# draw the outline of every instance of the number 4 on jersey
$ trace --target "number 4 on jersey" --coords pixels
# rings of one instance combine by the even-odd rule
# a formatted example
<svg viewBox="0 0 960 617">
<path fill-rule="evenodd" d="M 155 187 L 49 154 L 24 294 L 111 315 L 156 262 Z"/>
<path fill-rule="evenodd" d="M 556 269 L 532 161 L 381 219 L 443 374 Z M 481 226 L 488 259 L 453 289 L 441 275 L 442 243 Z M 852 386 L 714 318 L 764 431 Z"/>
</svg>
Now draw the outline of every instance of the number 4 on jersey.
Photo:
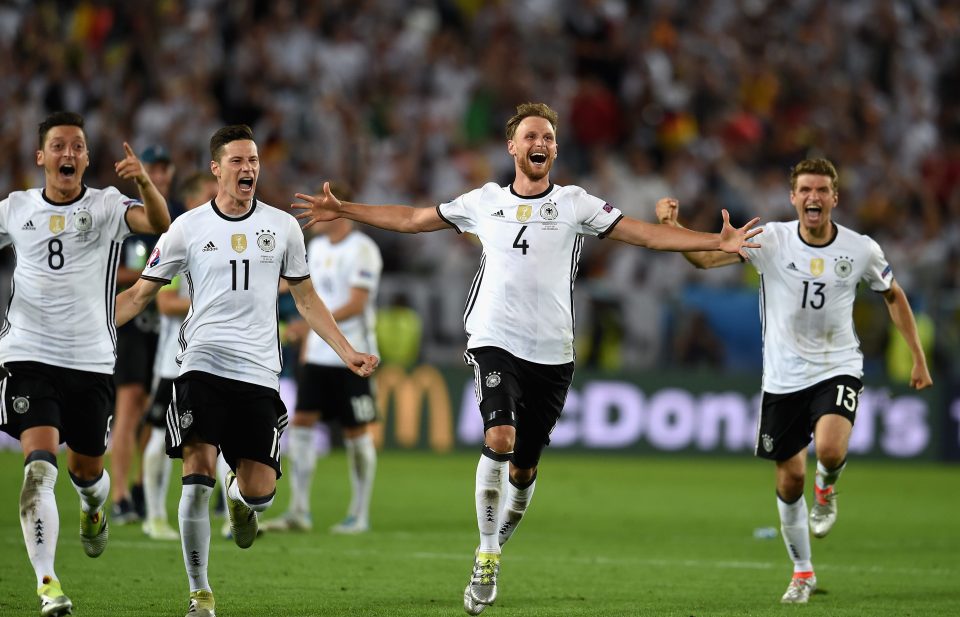
<svg viewBox="0 0 960 617">
<path fill-rule="evenodd" d="M 522 255 L 526 255 L 530 244 L 525 240 L 521 241 L 521 237 L 528 225 L 522 225 L 513 243 L 513 248 L 522 249 Z"/>
</svg>

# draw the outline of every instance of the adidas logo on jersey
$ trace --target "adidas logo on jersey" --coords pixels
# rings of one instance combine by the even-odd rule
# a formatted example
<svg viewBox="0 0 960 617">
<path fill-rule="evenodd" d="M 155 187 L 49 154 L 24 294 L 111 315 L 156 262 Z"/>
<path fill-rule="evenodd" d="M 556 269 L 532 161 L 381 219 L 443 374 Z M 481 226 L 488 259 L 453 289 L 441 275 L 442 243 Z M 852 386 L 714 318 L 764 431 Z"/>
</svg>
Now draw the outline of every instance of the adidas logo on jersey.
<svg viewBox="0 0 960 617">
<path fill-rule="evenodd" d="M 786 267 L 787 270 L 792 270 L 797 271 L 798 269 L 793 262 L 790 262 Z"/>
<path fill-rule="evenodd" d="M 498 211 L 491 214 L 495 217 L 504 218 L 505 216 L 504 212 L 502 209 Z"/>
<path fill-rule="evenodd" d="M 22 230 L 34 230 L 36 229 L 32 221 L 33 220 L 29 220 L 22 226 Z"/>
<path fill-rule="evenodd" d="M 204 247 L 201 252 L 206 252 L 219 250 L 217 248 L 212 241 L 209 241 Z"/>
</svg>

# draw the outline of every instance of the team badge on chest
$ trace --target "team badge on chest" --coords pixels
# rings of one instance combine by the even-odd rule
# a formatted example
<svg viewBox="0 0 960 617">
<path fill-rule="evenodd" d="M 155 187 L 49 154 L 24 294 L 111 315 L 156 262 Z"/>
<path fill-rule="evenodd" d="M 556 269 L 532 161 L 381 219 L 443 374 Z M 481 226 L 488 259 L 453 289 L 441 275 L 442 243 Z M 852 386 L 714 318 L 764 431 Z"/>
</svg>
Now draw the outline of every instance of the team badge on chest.
<svg viewBox="0 0 960 617">
<path fill-rule="evenodd" d="M 272 231 L 268 230 L 260 230 L 257 234 L 257 244 L 260 249 L 265 252 L 270 252 L 274 250 L 276 245 L 276 241 Z"/>
<path fill-rule="evenodd" d="M 80 232 L 86 232 L 91 230 L 93 226 L 93 218 L 91 214 L 88 210 L 78 210 L 73 214 L 74 228 Z"/>
<path fill-rule="evenodd" d="M 247 248 L 247 240 L 245 234 L 233 234 L 231 237 L 231 246 L 234 251 L 238 253 L 243 253 Z"/>
<path fill-rule="evenodd" d="M 55 234 L 59 233 L 63 231 L 65 227 L 65 217 L 62 215 L 51 215 L 49 222 L 49 228 L 51 232 Z"/>
</svg>

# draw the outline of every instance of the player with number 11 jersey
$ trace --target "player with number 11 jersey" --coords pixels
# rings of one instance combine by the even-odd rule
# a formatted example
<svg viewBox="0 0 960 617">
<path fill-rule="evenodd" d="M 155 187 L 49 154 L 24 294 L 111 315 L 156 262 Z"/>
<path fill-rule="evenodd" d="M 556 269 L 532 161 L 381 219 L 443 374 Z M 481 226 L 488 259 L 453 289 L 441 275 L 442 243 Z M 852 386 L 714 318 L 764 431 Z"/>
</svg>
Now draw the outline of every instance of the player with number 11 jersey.
<svg viewBox="0 0 960 617">
<path fill-rule="evenodd" d="M 309 278 L 303 235 L 295 219 L 288 214 L 254 200 L 248 211 L 240 217 L 232 217 L 221 211 L 215 200 L 178 217 L 157 244 L 142 275 L 144 279 L 166 283 L 182 271 L 190 292 L 191 308 L 181 329 L 179 360 L 182 374 L 194 370 L 278 389 L 278 374 L 281 369 L 281 354 L 277 318 L 277 288 L 280 278 L 297 281 Z"/>
</svg>

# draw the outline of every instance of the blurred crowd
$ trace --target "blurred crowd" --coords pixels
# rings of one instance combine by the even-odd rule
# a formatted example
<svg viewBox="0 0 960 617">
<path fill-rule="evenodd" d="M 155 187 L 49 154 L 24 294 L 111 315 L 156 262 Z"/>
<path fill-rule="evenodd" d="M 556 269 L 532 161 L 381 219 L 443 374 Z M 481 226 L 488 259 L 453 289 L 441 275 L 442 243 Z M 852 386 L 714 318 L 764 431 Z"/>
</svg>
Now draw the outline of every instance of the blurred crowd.
<svg viewBox="0 0 960 617">
<path fill-rule="evenodd" d="M 339 179 L 355 187 L 358 201 L 434 205 L 490 180 L 506 183 L 513 177 L 512 161 L 506 152 L 503 125 L 520 101 L 545 101 L 561 113 L 555 183 L 581 185 L 633 216 L 652 221 L 655 199 L 668 195 L 679 197 L 681 219 L 689 228 L 718 230 L 722 207 L 740 224 L 755 214 L 768 221 L 792 218 L 788 182 L 790 166 L 811 155 L 832 158 L 842 174 L 837 220 L 873 237 L 884 247 L 898 279 L 938 332 L 934 371 L 960 348 L 960 5 L 949 0 L 686 0 L 324 0 L 162 0 L 138 2 L 15 0 L 0 5 L 0 95 L 5 104 L 0 123 L 0 194 L 41 184 L 35 161 L 37 123 L 50 111 L 66 108 L 86 115 L 92 162 L 86 181 L 94 187 L 117 183 L 112 166 L 127 139 L 138 152 L 152 143 L 167 147 L 179 171 L 207 167 L 209 135 L 225 123 L 251 124 L 263 157 L 258 197 L 273 205 L 286 208 L 295 192 L 313 192 L 324 179 Z M 731 366 L 736 332 L 726 331 L 725 298 L 747 293 L 756 307 L 755 282 L 745 267 L 698 273 L 678 255 L 654 253 L 610 242 L 590 241 L 586 245 L 577 286 L 580 360 L 603 369 L 642 368 L 665 363 Z M 461 307 L 479 260 L 479 247 L 452 232 L 414 236 L 372 232 L 385 256 L 382 302 L 410 304 L 422 316 L 425 360 L 454 362 L 463 346 Z M 883 302 L 868 302 L 859 317 L 865 351 L 881 366 L 887 350 L 886 322 L 875 318 Z M 699 288 L 722 290 L 720 299 L 692 308 L 683 299 Z"/>
</svg>

